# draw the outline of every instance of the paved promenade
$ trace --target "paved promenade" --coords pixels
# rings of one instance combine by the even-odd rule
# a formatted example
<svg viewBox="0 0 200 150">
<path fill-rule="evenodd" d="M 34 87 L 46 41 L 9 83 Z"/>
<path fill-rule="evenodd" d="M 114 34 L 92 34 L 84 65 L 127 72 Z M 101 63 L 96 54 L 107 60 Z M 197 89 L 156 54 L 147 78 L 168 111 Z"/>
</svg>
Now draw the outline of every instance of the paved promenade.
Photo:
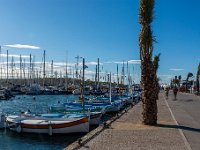
<svg viewBox="0 0 200 150">
<path fill-rule="evenodd" d="M 178 93 L 178 95 L 177 100 L 174 100 L 172 93 L 172 91 L 169 95 L 169 99 L 167 101 L 179 125 L 179 127 L 182 131 L 191 147 L 192 150 L 200 150 L 200 96 L 196 96 L 192 94 L 180 93 Z"/>
<path fill-rule="evenodd" d="M 180 120 L 182 119 L 180 116 L 183 116 L 182 112 L 176 111 L 178 110 L 177 102 L 181 100 L 174 101 L 172 95 L 170 95 L 169 99 L 166 101 L 162 93 L 159 95 L 158 106 L 158 126 L 148 126 L 141 124 L 142 120 L 141 118 L 142 108 L 141 102 L 139 103 L 117 120 L 111 124 L 109 128 L 104 130 L 98 135 L 80 148 L 82 150 L 134 150 L 132 149 L 139 150 L 191 150 L 191 143 L 188 142 L 187 136 L 186 136 L 183 130 L 188 130 L 189 132 L 190 127 L 184 129 L 184 126 L 177 125 L 177 121 L 175 120 L 175 116 L 179 116 Z M 189 134 L 193 135 L 193 132 L 200 134 L 197 128 L 191 128 L 191 130 L 193 129 L 192 133 Z M 200 145 L 195 142 L 196 146 L 194 149 L 199 148 L 200 150 Z M 177 112 L 174 117 L 173 111 Z M 179 94 L 178 99 L 182 98 Z M 185 97 L 190 96 L 192 95 L 185 95 Z M 169 106 L 172 106 L 172 111 Z M 177 105 L 173 106 L 175 103 L 177 104 Z M 199 141 L 199 137 L 196 141 Z M 186 124 L 188 122 L 185 120 Z"/>
</svg>

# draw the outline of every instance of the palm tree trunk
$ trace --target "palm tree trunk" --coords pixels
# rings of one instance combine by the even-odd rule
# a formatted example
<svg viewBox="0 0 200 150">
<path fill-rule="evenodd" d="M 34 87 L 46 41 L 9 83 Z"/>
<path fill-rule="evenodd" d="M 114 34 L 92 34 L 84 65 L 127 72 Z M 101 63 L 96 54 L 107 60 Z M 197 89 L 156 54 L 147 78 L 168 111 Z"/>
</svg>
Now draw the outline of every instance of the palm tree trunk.
<svg viewBox="0 0 200 150">
<path fill-rule="evenodd" d="M 197 89 L 197 93 L 199 96 L 199 83 L 200 69 L 200 63 L 199 63 L 197 71 L 196 79 Z"/>
<path fill-rule="evenodd" d="M 158 93 L 157 89 L 158 81 L 156 74 L 156 70 L 153 64 L 152 58 L 153 50 L 153 44 L 155 41 L 151 27 L 151 23 L 152 23 L 154 17 L 153 12 L 154 14 L 153 8 L 154 10 L 154 0 L 140 0 L 140 23 L 142 26 L 139 39 L 140 49 L 141 69 L 141 79 L 143 90 L 142 96 L 143 108 L 143 114 L 142 112 L 143 118 L 143 123 L 147 125 L 156 125 L 157 123 L 157 103 Z"/>
<path fill-rule="evenodd" d="M 185 90 L 186 94 L 188 91 L 188 85 L 187 87 L 188 81 L 186 81 Z"/>
<path fill-rule="evenodd" d="M 142 68 L 141 66 L 142 72 L 142 77 L 143 93 L 142 97 L 143 107 L 143 123 L 149 125 L 153 125 L 157 124 L 157 96 L 157 91 L 155 91 L 157 83 L 155 82 L 157 81 L 156 76 L 154 69 L 154 67 L 152 61 L 143 61 L 142 64 Z"/>
<path fill-rule="evenodd" d="M 197 86 L 196 85 L 197 90 L 197 94 L 199 94 L 199 77 L 198 76 L 196 80 L 196 84 Z"/>
</svg>

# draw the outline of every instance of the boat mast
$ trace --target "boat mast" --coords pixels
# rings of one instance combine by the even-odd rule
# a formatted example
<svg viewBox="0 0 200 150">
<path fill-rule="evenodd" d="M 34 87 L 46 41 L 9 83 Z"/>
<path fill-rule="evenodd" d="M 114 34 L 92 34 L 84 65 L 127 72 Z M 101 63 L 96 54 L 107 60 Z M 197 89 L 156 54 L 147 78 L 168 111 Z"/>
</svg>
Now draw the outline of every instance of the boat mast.
<svg viewBox="0 0 200 150">
<path fill-rule="evenodd" d="M 11 64 L 11 79 L 14 79 L 14 57 L 12 55 Z"/>
<path fill-rule="evenodd" d="M 1 69 L 0 67 L 1 71 L 0 69 L 1 73 L 0 72 L 1 75 L 1 80 L 2 78 L 2 61 L 1 57 L 2 59 L 1 52 L 1 45 L 0 47 L 0 63 L 1 67 L 0 65 Z"/>
<path fill-rule="evenodd" d="M 97 66 L 96 64 L 95 76 L 95 86 L 97 90 Z"/>
<path fill-rule="evenodd" d="M 81 91 L 81 99 L 83 108 L 83 112 L 85 109 L 85 105 L 84 92 L 84 80 L 85 76 L 84 78 L 85 74 L 85 60 L 83 57 L 83 63 L 81 64 L 83 64 L 82 68 L 83 68 L 82 74 L 82 78 Z"/>
<path fill-rule="evenodd" d="M 22 79 L 22 58 L 20 53 L 20 82 Z"/>
<path fill-rule="evenodd" d="M 68 88 L 68 64 L 67 66 L 68 60 L 68 50 L 66 53 L 66 77 L 65 80 L 66 78 L 65 84 L 66 82 L 66 91 Z"/>
<path fill-rule="evenodd" d="M 134 84 L 134 71 L 135 73 L 134 68 L 134 64 L 133 66 L 133 70 L 132 77 L 132 81 L 131 85 Z"/>
<path fill-rule="evenodd" d="M 51 84 L 53 87 L 53 61 L 52 59 L 51 68 Z"/>
<path fill-rule="evenodd" d="M 129 94 L 130 88 L 130 84 L 129 71 L 129 65 L 127 60 L 127 86 L 128 84 L 127 93 L 127 97 Z"/>
<path fill-rule="evenodd" d="M 26 69 L 25 71 L 26 67 L 25 69 L 26 65 L 25 64 L 25 60 L 24 58 L 23 67 L 23 71 L 24 81 L 24 85 L 26 85 Z"/>
<path fill-rule="evenodd" d="M 77 61 L 75 66 L 76 72 L 75 71 L 76 75 L 76 78 L 79 79 L 79 75 L 78 71 L 79 67 L 79 59 L 82 59 L 82 56 L 81 58 L 78 54 L 75 58 Z"/>
<path fill-rule="evenodd" d="M 35 56 L 33 56 L 32 64 L 31 68 L 32 66 L 31 71 L 32 69 L 32 75 L 33 83 L 36 83 L 36 79 L 35 68 Z"/>
<path fill-rule="evenodd" d="M 44 54 L 43 55 L 44 59 L 43 68 L 43 88 L 45 85 L 45 51 L 44 49 Z"/>
<path fill-rule="evenodd" d="M 74 76 L 74 69 L 77 69 L 75 68 L 77 67 L 73 68 L 72 67 L 72 72 L 73 82 L 73 86 L 75 86 L 75 82 L 74 79 L 75 81 Z M 76 66 L 76 63 L 75 65 Z"/>
<path fill-rule="evenodd" d="M 99 82 L 99 59 L 98 57 L 98 61 L 97 72 L 98 72 L 97 77 L 98 82 L 97 89 L 98 91 L 100 87 Z"/>
<path fill-rule="evenodd" d="M 29 83 L 31 86 L 31 77 L 32 79 L 31 74 L 31 69 L 32 57 L 30 53 L 30 58 L 29 71 Z"/>
<path fill-rule="evenodd" d="M 118 63 L 117 65 L 117 85 L 119 88 L 119 81 L 118 68 Z"/>
<path fill-rule="evenodd" d="M 7 51 L 7 85 L 8 83 L 8 49 Z"/>
<path fill-rule="evenodd" d="M 109 94 L 109 98 L 111 104 L 111 97 L 112 91 L 111 87 L 112 89 L 111 80 L 111 73 L 110 71 L 109 80 L 110 84 L 110 88 L 108 89 L 110 89 Z"/>
</svg>

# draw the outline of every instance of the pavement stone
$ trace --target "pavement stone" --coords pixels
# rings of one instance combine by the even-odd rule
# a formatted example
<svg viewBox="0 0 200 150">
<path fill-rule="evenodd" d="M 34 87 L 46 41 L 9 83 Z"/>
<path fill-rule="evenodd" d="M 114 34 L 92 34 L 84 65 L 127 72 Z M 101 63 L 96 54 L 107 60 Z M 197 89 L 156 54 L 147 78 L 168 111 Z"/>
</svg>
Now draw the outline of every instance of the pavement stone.
<svg viewBox="0 0 200 150">
<path fill-rule="evenodd" d="M 135 150 L 133 149 L 142 150 L 187 150 L 187 146 L 184 142 L 184 140 L 179 130 L 175 121 L 172 117 L 163 95 L 163 93 L 159 94 L 158 107 L 158 126 L 148 126 L 142 124 L 142 103 L 140 102 L 131 109 L 121 117 L 112 123 L 108 129 L 104 129 L 101 133 L 96 136 L 80 148 L 80 150 Z"/>
</svg>

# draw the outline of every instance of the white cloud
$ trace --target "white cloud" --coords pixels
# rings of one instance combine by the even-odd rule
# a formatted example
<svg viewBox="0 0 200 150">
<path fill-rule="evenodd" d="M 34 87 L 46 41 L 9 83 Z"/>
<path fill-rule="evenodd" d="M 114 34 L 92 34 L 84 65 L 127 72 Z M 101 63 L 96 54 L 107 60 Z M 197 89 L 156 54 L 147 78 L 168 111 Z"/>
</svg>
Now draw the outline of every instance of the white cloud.
<svg viewBox="0 0 200 150">
<path fill-rule="evenodd" d="M 115 64 L 124 64 L 122 63 L 126 64 L 127 62 L 128 61 L 108 61 L 104 63 L 110 64 L 114 63 Z M 141 64 L 141 60 L 128 60 L 129 65 L 130 64 Z"/>
<path fill-rule="evenodd" d="M 168 70 L 175 71 L 183 71 L 185 69 L 176 68 L 172 68 Z"/>
<path fill-rule="evenodd" d="M 31 45 L 15 44 L 11 44 L 13 45 L 5 45 L 3 46 L 13 48 L 24 49 L 42 49 L 40 47 Z"/>
<path fill-rule="evenodd" d="M 53 66 L 61 67 L 65 67 L 66 65 L 66 63 L 64 62 L 53 62 Z M 67 63 L 68 68 L 69 67 L 72 67 L 76 64 L 74 63 Z M 34 62 L 34 64 L 42 64 L 45 62 L 41 61 L 38 61 Z M 51 66 L 52 62 L 50 61 L 46 61 L 45 64 Z M 28 61 L 28 63 L 29 63 L 29 62 Z"/>
<path fill-rule="evenodd" d="M 89 70 L 85 70 L 85 74 L 90 75 L 94 75 L 96 73 L 93 71 Z"/>
<path fill-rule="evenodd" d="M 123 62 L 117 61 L 108 61 L 103 63 L 112 64 L 123 64 Z"/>
<path fill-rule="evenodd" d="M 141 60 L 129 60 L 128 63 L 133 64 L 141 64 Z"/>
<path fill-rule="evenodd" d="M 11 57 L 20 58 L 20 55 L 10 54 L 9 53 L 8 57 Z M 22 58 L 29 58 L 31 56 L 25 55 L 21 55 Z M 8 54 L 0 54 L 1 57 L 7 57 L 7 55 Z"/>
<path fill-rule="evenodd" d="M 86 65 L 97 65 L 99 63 L 95 62 L 86 62 Z"/>
<path fill-rule="evenodd" d="M 66 63 L 64 62 L 53 62 L 54 65 L 60 66 L 64 67 L 62 66 L 66 66 Z M 68 68 L 70 66 L 75 66 L 75 63 L 67 63 Z M 50 64 L 51 64 L 51 62 L 47 62 Z"/>
<path fill-rule="evenodd" d="M 168 78 L 170 79 L 174 76 L 172 75 L 167 75 L 159 74 L 158 76 L 162 78 Z"/>
<path fill-rule="evenodd" d="M 93 61 L 91 62 L 85 62 L 85 65 L 89 66 L 92 65 L 98 65 L 98 63 Z M 82 66 L 82 62 L 81 63 L 80 61 L 79 66 Z M 103 65 L 103 63 L 99 63 L 99 65 Z M 75 64 L 74 63 L 74 65 L 75 65 Z"/>
</svg>

